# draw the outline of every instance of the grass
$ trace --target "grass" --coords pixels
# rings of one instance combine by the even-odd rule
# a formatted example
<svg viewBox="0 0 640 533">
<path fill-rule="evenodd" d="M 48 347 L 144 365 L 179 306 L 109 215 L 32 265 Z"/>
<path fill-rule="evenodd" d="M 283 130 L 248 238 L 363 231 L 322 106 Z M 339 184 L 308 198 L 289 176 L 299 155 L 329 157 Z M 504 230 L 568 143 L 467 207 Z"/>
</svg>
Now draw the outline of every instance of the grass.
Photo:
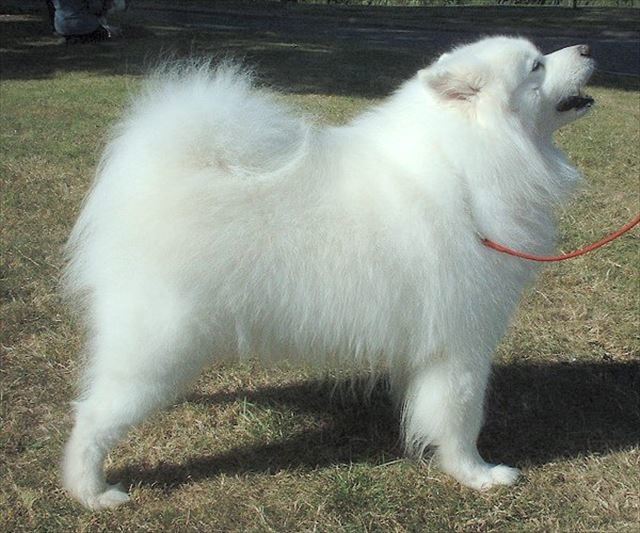
<svg viewBox="0 0 640 533">
<path fill-rule="evenodd" d="M 57 44 L 34 14 L 25 13 L 0 19 L 5 51 L 1 86 L 0 161 L 2 226 L 0 230 L 2 295 L 0 420 L 0 530 L 5 531 L 580 531 L 635 531 L 640 511 L 640 373 L 638 232 L 586 258 L 547 267 L 541 279 L 527 294 L 516 320 L 499 350 L 481 448 L 487 458 L 515 464 L 524 469 L 524 481 L 512 488 L 479 494 L 459 486 L 429 464 L 407 461 L 399 455 L 397 421 L 383 390 L 376 390 L 370 407 L 331 394 L 332 381 L 322 382 L 302 368 L 265 369 L 254 363 L 208 369 L 185 400 L 136 429 L 108 460 L 108 476 L 131 486 L 134 504 L 94 515 L 70 501 L 58 487 L 57 464 L 71 421 L 67 413 L 78 369 L 79 334 L 55 291 L 61 268 L 60 251 L 90 180 L 105 134 L 138 82 L 143 65 L 172 38 L 176 53 L 209 53 L 225 44 L 263 66 L 267 80 L 294 89 L 284 98 L 323 120 L 338 123 L 347 120 L 426 59 L 413 53 L 368 48 L 332 49 L 330 43 L 318 42 L 283 51 L 274 44 L 281 36 L 232 35 L 154 26 L 154 35 L 141 32 L 124 47 L 65 47 Z M 560 132 L 559 141 L 586 176 L 586 189 L 561 216 L 562 249 L 572 249 L 627 221 L 638 210 L 640 183 L 640 102 L 636 81 L 598 78 L 591 92 L 599 102 L 591 116 Z M 370 70 L 371 60 L 382 67 Z"/>
</svg>

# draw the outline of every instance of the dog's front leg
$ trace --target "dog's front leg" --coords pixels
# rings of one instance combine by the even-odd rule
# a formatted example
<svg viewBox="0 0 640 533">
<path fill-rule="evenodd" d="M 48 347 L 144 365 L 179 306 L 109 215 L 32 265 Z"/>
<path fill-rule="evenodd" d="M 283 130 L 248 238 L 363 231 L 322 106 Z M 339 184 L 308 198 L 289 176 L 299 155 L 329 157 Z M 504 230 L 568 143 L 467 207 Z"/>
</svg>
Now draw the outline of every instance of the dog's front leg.
<svg viewBox="0 0 640 533">
<path fill-rule="evenodd" d="M 503 465 L 495 465 L 485 462 L 478 452 L 476 443 L 482 425 L 485 393 L 490 371 L 490 357 L 450 358 L 443 355 L 431 362 L 411 379 L 406 392 L 403 422 L 407 448 L 411 452 L 421 454 L 428 445 L 436 446 L 436 455 L 443 470 L 465 485 L 480 490 L 487 489 L 495 485 L 515 483 L 520 471 Z"/>
</svg>

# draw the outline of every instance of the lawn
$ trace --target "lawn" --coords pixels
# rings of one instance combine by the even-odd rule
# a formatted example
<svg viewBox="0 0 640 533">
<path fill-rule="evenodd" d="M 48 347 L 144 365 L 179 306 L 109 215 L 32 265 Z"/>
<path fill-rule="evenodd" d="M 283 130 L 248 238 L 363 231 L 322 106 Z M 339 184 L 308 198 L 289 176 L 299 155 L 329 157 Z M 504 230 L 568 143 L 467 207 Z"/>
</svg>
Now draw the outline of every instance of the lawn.
<svg viewBox="0 0 640 533">
<path fill-rule="evenodd" d="M 516 319 L 499 349 L 481 448 L 487 458 L 521 467 L 525 477 L 516 486 L 481 494 L 459 486 L 426 461 L 419 463 L 401 457 L 398 444 L 398 422 L 383 388 L 375 391 L 370 406 L 332 390 L 341 376 L 318 377 L 300 368 L 265 369 L 255 363 L 210 368 L 183 401 L 134 430 L 107 462 L 108 477 L 130 486 L 134 503 L 112 511 L 91 514 L 69 499 L 58 486 L 57 465 L 71 422 L 68 412 L 78 368 L 80 334 L 56 292 L 62 264 L 61 249 L 86 192 L 107 132 L 140 82 L 140 74 L 161 55 L 241 53 L 257 66 L 267 82 L 290 89 L 283 98 L 321 120 L 340 124 L 373 102 L 435 53 L 361 48 L 332 49 L 324 42 L 289 43 L 272 35 L 229 35 L 219 28 L 204 30 L 159 24 L 132 26 L 128 45 L 66 47 L 48 35 L 40 14 L 15 2 L 16 9 L 0 18 L 4 54 L 0 104 L 1 266 L 0 531 L 637 531 L 640 508 L 640 305 L 638 231 L 585 258 L 546 267 L 540 281 L 528 291 Z M 558 140 L 586 177 L 584 190 L 561 216 L 561 249 L 569 250 L 596 239 L 630 219 L 640 208 L 640 97 L 637 80 L 597 77 L 590 92 L 599 103 L 590 116 L 559 133 Z M 369 69 L 373 58 L 379 69 Z"/>
</svg>

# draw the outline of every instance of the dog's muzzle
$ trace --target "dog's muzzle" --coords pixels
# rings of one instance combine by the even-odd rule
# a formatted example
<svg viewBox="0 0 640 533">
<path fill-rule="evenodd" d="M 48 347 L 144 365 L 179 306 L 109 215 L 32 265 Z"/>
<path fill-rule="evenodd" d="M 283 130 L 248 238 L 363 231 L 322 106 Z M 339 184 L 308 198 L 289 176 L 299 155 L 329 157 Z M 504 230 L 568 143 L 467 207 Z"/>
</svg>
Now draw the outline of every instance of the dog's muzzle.
<svg viewBox="0 0 640 533">
<path fill-rule="evenodd" d="M 574 109 L 578 110 L 585 109 L 591 107 L 594 103 L 594 99 L 587 95 L 579 95 L 573 95 L 562 99 L 556 106 L 556 110 L 559 112 L 565 112 Z"/>
</svg>

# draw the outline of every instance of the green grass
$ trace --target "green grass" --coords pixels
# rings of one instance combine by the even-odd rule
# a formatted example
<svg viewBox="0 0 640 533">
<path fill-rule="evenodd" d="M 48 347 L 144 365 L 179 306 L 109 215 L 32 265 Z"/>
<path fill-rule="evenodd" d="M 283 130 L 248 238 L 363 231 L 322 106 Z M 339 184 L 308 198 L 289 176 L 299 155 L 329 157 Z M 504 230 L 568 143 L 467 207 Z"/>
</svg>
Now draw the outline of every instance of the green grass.
<svg viewBox="0 0 640 533">
<path fill-rule="evenodd" d="M 67 411 L 78 369 L 79 333 L 59 300 L 56 288 L 62 264 L 60 250 L 78 210 L 109 127 L 138 83 L 143 64 L 166 44 L 165 33 L 137 38 L 126 48 L 65 48 L 41 32 L 14 19 L 0 23 L 13 37 L 0 90 L 1 270 L 0 531 L 635 531 L 640 511 L 640 373 L 638 231 L 585 258 L 547 267 L 538 283 L 527 294 L 511 330 L 500 347 L 481 448 L 489 460 L 503 460 L 523 468 L 525 477 L 517 486 L 480 494 L 459 486 L 427 461 L 418 464 L 400 457 L 397 421 L 382 388 L 375 392 L 370 407 L 331 392 L 333 381 L 322 383 L 306 370 L 287 367 L 265 369 L 254 363 L 208 369 L 184 401 L 138 427 L 108 459 L 108 476 L 132 486 L 133 504 L 95 515 L 79 507 L 58 488 L 57 465 L 71 422 Z M 629 220 L 640 204 L 640 103 L 636 80 L 599 79 L 591 92 L 599 102 L 592 115 L 562 131 L 558 140 L 587 177 L 584 191 L 561 216 L 562 249 L 572 249 Z M 322 120 L 340 124 L 366 106 L 423 59 L 391 51 L 358 49 L 337 51 L 326 62 L 308 63 L 309 55 L 285 54 L 252 40 L 235 45 L 266 68 L 267 79 L 294 89 L 285 99 Z M 218 34 L 176 32 L 177 51 L 209 52 L 223 42 Z M 368 67 L 371 53 L 381 68 L 373 73 Z M 73 68 L 74 60 L 84 58 L 83 68 Z M 303 70 L 304 79 L 295 79 L 296 68 Z"/>
</svg>

